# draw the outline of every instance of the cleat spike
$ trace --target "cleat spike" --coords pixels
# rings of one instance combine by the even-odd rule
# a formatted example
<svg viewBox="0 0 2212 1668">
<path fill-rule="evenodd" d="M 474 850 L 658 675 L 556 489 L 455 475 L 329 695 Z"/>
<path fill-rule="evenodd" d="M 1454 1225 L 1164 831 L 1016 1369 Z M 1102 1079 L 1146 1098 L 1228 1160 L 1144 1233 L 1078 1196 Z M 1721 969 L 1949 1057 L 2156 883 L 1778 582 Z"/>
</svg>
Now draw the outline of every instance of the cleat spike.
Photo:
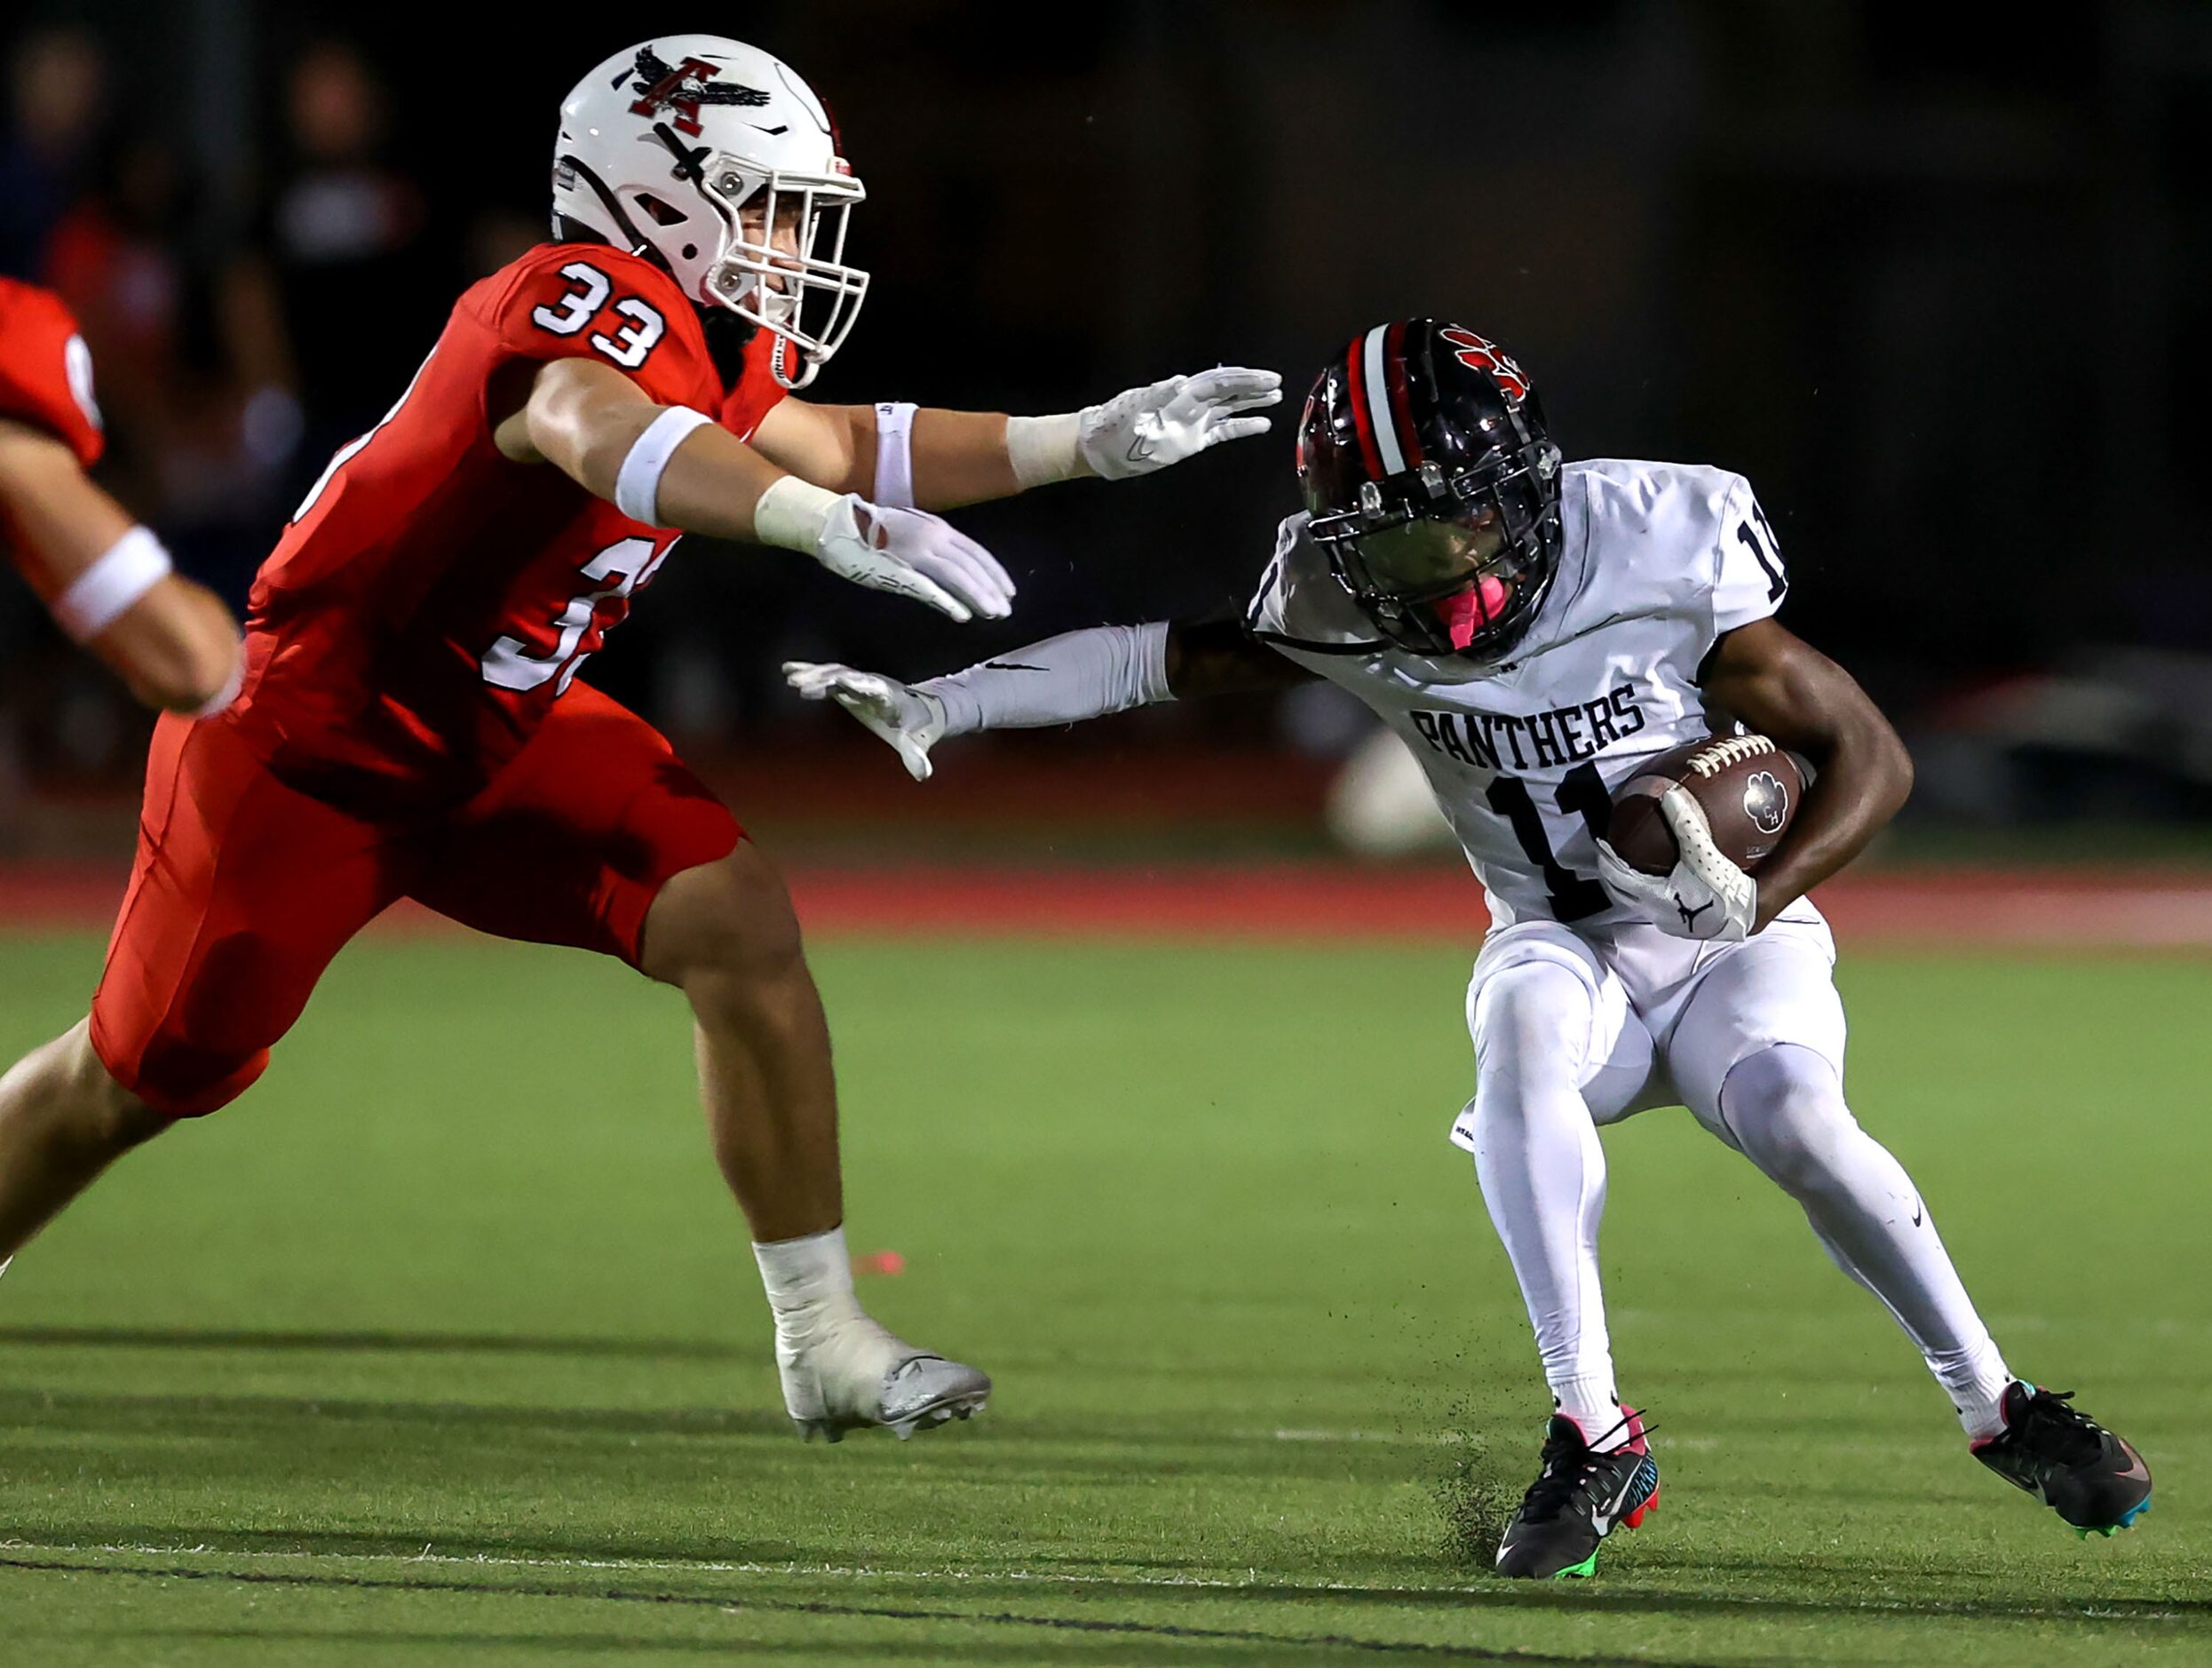
<svg viewBox="0 0 2212 1668">
<path fill-rule="evenodd" d="M 1566 1567 L 1557 1572 L 1553 1578 L 1561 1580 L 1586 1578 L 1593 1575 L 1598 1561 L 1598 1553 L 1594 1549 L 1590 1555 L 1579 1563 Z"/>
</svg>

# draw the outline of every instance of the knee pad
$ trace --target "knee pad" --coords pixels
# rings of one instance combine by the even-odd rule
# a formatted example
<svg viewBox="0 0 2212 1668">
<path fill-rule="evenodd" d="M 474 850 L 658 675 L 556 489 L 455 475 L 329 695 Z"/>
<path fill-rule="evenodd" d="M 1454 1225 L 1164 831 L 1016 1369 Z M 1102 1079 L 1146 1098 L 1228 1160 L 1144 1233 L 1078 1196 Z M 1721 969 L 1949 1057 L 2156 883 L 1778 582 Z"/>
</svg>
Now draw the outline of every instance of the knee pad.
<svg viewBox="0 0 2212 1668">
<path fill-rule="evenodd" d="M 1831 1062 L 1814 1050 L 1795 1044 L 1775 1044 L 1749 1055 L 1732 1068 L 1723 1083 L 1719 1098 L 1721 1114 L 1738 1148 L 1766 1174 L 1793 1193 L 1817 1187 L 1835 1172 L 1836 1154 L 1843 1146 L 1863 1136 L 1843 1097 L 1840 1077 Z"/>
<path fill-rule="evenodd" d="M 1578 1084 L 1589 1061 L 1597 998 L 1588 981 L 1564 964 L 1534 959 L 1500 971 L 1485 981 L 1473 1003 L 1471 1017 L 1479 1076 L 1495 1071 L 1557 1076 L 1571 1089 Z"/>
</svg>

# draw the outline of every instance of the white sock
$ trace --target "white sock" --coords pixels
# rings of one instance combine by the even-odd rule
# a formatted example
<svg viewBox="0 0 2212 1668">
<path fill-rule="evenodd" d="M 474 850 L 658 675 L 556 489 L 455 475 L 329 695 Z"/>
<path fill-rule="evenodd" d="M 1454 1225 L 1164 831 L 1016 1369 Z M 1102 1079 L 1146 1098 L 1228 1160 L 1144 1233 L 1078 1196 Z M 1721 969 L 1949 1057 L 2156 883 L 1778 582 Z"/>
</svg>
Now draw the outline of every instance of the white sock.
<svg viewBox="0 0 2212 1668">
<path fill-rule="evenodd" d="M 1821 1244 L 1841 1270 L 1879 1299 L 1922 1352 L 1932 1373 L 1948 1394 L 1970 1439 L 2002 1432 L 1998 1402 L 2011 1375 L 1976 1310 L 1911 1180 L 1895 1157 L 1861 1129 L 1847 1108 L 1834 1067 L 1811 1049 L 1783 1044 L 1752 1055 L 1729 1072 L 1720 1097 L 1722 1112 L 1741 1151 L 1798 1201 Z"/>
<path fill-rule="evenodd" d="M 1550 1383 L 1557 1411 L 1574 1421 L 1592 1450 L 1603 1453 L 1627 1444 L 1630 1433 L 1610 1378 L 1578 1375 Z"/>
<path fill-rule="evenodd" d="M 842 1319 L 859 1311 L 844 1233 L 842 1226 L 818 1234 L 770 1243 L 754 1243 L 753 1249 L 780 1338 L 801 1339 L 822 1320 Z"/>
<path fill-rule="evenodd" d="M 1993 1341 L 1985 1337 L 1972 1346 L 1954 1352 L 1931 1351 L 1927 1357 L 1931 1370 L 1951 1396 L 1969 1441 L 1978 1442 L 2001 1434 L 2005 1427 L 2001 1404 L 2003 1392 L 2013 1378 Z"/>
</svg>

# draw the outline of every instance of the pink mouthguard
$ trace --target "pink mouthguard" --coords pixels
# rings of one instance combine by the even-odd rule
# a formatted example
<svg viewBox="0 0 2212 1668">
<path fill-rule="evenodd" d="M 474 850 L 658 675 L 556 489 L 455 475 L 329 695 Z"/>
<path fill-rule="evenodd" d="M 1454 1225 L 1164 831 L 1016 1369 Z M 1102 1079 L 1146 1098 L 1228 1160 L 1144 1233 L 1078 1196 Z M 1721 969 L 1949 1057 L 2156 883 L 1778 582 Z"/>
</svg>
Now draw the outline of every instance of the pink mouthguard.
<svg viewBox="0 0 2212 1668">
<path fill-rule="evenodd" d="M 1494 576 L 1484 575 L 1471 590 L 1447 597 L 1435 604 L 1455 650 L 1465 650 L 1479 628 L 1496 619 L 1502 612 L 1510 594 L 1507 584 Z"/>
</svg>

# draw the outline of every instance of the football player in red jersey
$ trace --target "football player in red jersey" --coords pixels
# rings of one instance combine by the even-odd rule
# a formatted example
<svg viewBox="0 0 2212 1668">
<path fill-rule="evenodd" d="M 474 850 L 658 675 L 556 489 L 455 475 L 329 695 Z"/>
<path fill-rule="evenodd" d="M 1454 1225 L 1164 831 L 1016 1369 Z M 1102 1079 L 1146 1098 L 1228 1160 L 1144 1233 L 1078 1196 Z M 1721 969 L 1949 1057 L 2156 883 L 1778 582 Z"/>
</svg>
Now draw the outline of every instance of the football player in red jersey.
<svg viewBox="0 0 2212 1668">
<path fill-rule="evenodd" d="M 844 259 L 844 220 L 862 196 L 820 102 L 793 71 L 760 51 L 711 36 L 678 36 L 622 52 L 591 72 L 564 103 L 553 176 L 556 237 L 464 292 L 434 348 L 384 422 L 336 455 L 261 570 L 250 601 L 243 692 L 219 719 L 163 720 L 152 746 L 138 860 L 89 1019 L 0 1078 L 0 1256 L 12 1252 L 120 1154 L 180 1119 L 219 1108 L 257 1079 L 330 958 L 370 917 L 404 895 L 493 934 L 598 949 L 683 990 L 694 1014 L 703 1097 L 718 1161 L 749 1219 L 773 1318 L 786 1409 L 807 1434 L 884 1425 L 902 1434 L 975 1411 L 989 1391 L 984 1374 L 894 1338 L 859 1307 L 844 1244 L 829 1035 L 781 878 L 653 728 L 575 678 L 684 529 L 805 552 L 852 582 L 916 598 L 960 620 L 1007 614 L 1013 586 L 990 554 L 919 505 L 947 507 L 1082 474 L 1132 476 L 1267 426 L 1253 411 L 1280 397 L 1272 373 L 1232 369 L 1166 380 L 1080 412 L 1043 417 L 808 404 L 789 397 L 844 339 L 868 280 Z"/>
<path fill-rule="evenodd" d="M 86 476 L 105 446 L 88 351 L 65 304 L 47 291 L 0 276 L 0 544 L 67 634 L 93 651 L 148 705 L 187 713 L 217 711 L 235 694 L 242 668 L 238 631 L 228 611 L 212 593 L 175 574 L 160 540 Z"/>
</svg>

